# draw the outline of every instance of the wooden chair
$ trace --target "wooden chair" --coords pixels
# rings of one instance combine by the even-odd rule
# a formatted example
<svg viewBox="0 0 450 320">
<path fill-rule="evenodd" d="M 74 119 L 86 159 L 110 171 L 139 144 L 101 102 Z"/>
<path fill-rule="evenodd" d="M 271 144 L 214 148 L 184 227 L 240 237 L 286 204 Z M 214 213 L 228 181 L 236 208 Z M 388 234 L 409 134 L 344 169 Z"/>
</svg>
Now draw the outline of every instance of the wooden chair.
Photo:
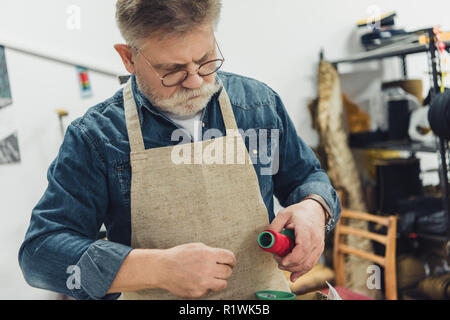
<svg viewBox="0 0 450 320">
<path fill-rule="evenodd" d="M 397 300 L 396 260 L 396 226 L 397 220 L 395 216 L 384 217 L 367 213 L 354 211 L 346 209 L 342 209 L 341 217 L 335 229 L 333 255 L 333 260 L 335 272 L 336 287 L 345 287 L 345 270 L 344 255 L 349 254 L 364 258 L 383 266 L 385 271 L 385 298 L 389 300 Z M 352 235 L 376 241 L 386 246 L 385 256 L 380 256 L 354 248 L 348 246 L 344 243 L 345 235 Z M 357 219 L 370 222 L 374 222 L 387 227 L 388 230 L 386 235 L 383 235 L 363 230 L 350 227 L 343 224 L 343 218 Z"/>
</svg>

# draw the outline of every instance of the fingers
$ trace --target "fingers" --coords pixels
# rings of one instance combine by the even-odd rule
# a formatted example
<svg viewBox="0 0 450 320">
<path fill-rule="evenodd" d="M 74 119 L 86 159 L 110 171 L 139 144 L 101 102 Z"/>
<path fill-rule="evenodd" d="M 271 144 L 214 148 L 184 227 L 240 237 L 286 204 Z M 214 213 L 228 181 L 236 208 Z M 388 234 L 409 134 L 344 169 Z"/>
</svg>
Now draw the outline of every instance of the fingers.
<svg viewBox="0 0 450 320">
<path fill-rule="evenodd" d="M 310 271 L 318 261 L 323 250 L 323 246 L 321 247 L 319 241 L 313 241 L 313 237 L 310 233 L 305 232 L 301 233 L 297 233 L 296 245 L 290 253 L 284 257 L 274 255 L 274 259 L 278 262 L 278 269 L 290 272 L 292 273 L 290 278 L 291 282 L 296 281 L 298 277 Z"/>
<path fill-rule="evenodd" d="M 211 282 L 211 286 L 210 290 L 217 292 L 217 291 L 221 291 L 227 288 L 227 282 L 226 280 L 218 279 L 214 279 L 212 283 Z"/>
<path fill-rule="evenodd" d="M 293 282 L 294 282 L 301 276 L 308 272 L 309 271 L 304 271 L 302 272 L 293 272 L 290 277 L 290 281 Z"/>
<path fill-rule="evenodd" d="M 296 238 L 300 238 L 298 240 L 296 239 L 296 244 L 291 252 L 287 255 L 281 259 L 281 265 L 285 267 L 290 267 L 298 265 L 305 261 L 308 257 L 312 250 L 312 245 L 311 240 L 309 236 L 304 236 L 300 235 Z"/>
<path fill-rule="evenodd" d="M 316 265 L 320 258 L 320 256 L 323 250 L 318 249 L 320 248 L 315 248 L 308 256 L 308 257 L 297 264 L 294 264 L 287 266 L 280 264 L 283 260 L 283 258 L 278 256 L 274 256 L 275 260 L 279 263 L 278 267 L 281 270 L 287 271 L 292 273 L 291 276 L 291 282 L 295 282 L 297 278 L 304 274 L 308 272 Z"/>
<path fill-rule="evenodd" d="M 236 259 L 233 253 L 226 249 L 210 247 L 203 243 L 198 242 L 183 244 L 166 250 L 168 264 L 167 262 L 165 269 L 170 269 L 169 276 L 162 282 L 162 287 L 179 297 L 186 298 L 200 298 L 208 294 L 208 291 L 220 291 L 227 288 L 227 281 L 232 275 L 232 270 L 236 263 Z"/>
<path fill-rule="evenodd" d="M 291 213 L 287 211 L 281 210 L 275 217 L 272 221 L 273 222 L 269 225 L 268 229 L 278 232 L 281 232 L 285 226 L 289 221 L 291 218 Z"/>
<path fill-rule="evenodd" d="M 232 269 L 229 265 L 221 264 L 217 264 L 217 265 L 214 271 L 214 278 L 219 279 L 225 280 L 231 277 L 232 273 Z"/>
<path fill-rule="evenodd" d="M 278 268 L 292 273 L 291 276 L 291 281 L 295 281 L 300 276 L 311 270 L 313 266 L 317 263 L 324 248 L 324 232 L 323 223 L 317 218 L 323 216 L 323 212 L 318 208 L 306 206 L 305 204 L 299 203 L 280 211 L 270 225 L 270 229 L 279 232 L 284 228 L 295 230 L 295 245 L 292 251 L 284 257 L 274 255 L 274 259 L 278 262 Z"/>
<path fill-rule="evenodd" d="M 211 282 L 210 290 L 217 292 L 217 291 L 221 291 L 227 288 L 227 283 L 228 285 L 227 279 L 231 277 L 232 273 L 232 267 L 229 266 L 231 265 L 217 263 L 217 264 L 214 271 L 214 278 Z"/>
<path fill-rule="evenodd" d="M 217 248 L 216 251 L 216 259 L 217 263 L 224 264 L 229 266 L 232 268 L 234 268 L 236 264 L 236 259 L 234 254 L 230 251 L 225 249 L 219 248 Z"/>
</svg>

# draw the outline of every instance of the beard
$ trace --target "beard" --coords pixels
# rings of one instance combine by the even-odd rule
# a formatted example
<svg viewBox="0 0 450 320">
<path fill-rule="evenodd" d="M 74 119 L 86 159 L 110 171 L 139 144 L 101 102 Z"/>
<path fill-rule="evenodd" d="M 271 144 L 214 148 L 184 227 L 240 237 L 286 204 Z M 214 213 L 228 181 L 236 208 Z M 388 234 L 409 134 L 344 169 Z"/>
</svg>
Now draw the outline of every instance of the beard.
<svg viewBox="0 0 450 320">
<path fill-rule="evenodd" d="M 188 89 L 181 86 L 170 98 L 163 97 L 157 93 L 151 87 L 147 86 L 144 82 L 140 81 L 138 76 L 136 73 L 136 79 L 138 86 L 141 91 L 152 104 L 155 107 L 163 111 L 179 116 L 186 116 L 193 115 L 204 109 L 210 100 L 212 96 L 220 90 L 221 86 L 216 80 L 214 83 L 204 83 L 199 89 Z"/>
</svg>

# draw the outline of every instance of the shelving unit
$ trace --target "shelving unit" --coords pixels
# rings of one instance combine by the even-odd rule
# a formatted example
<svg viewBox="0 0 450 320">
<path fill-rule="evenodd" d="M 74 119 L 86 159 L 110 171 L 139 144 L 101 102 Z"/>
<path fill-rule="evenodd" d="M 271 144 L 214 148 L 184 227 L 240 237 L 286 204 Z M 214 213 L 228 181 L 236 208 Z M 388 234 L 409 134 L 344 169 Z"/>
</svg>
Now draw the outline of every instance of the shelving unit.
<svg viewBox="0 0 450 320">
<path fill-rule="evenodd" d="M 427 144 L 419 142 L 397 141 L 389 141 L 385 142 L 381 142 L 370 144 L 364 147 L 364 149 L 382 149 L 391 150 L 406 151 L 412 154 L 419 152 L 423 152 L 434 153 L 438 152 L 439 150 L 436 145 Z"/>
<path fill-rule="evenodd" d="M 438 56 L 438 49 L 433 28 L 427 28 L 412 32 L 409 34 L 427 35 L 429 40 L 428 44 L 422 44 L 418 42 L 408 43 L 401 41 L 397 43 L 377 49 L 361 53 L 345 58 L 330 62 L 335 66 L 337 70 L 339 65 L 345 63 L 360 63 L 394 57 L 399 57 L 401 61 L 403 77 L 406 79 L 408 75 L 406 57 L 408 55 L 420 53 L 427 53 L 430 59 L 431 89 L 432 94 L 431 99 L 440 92 L 440 74 Z M 437 137 L 436 146 L 425 145 L 420 143 L 409 143 L 392 141 L 370 145 L 371 148 L 408 151 L 412 153 L 419 152 L 430 152 L 437 153 L 439 158 L 439 163 L 440 183 L 443 195 L 443 208 L 450 221 L 449 183 L 448 176 L 449 166 L 448 162 L 449 154 L 449 141 Z M 446 41 L 446 50 L 450 52 L 450 42 Z M 447 241 L 450 241 L 450 227 L 447 231 Z M 323 57 L 323 51 L 320 56 Z"/>
</svg>

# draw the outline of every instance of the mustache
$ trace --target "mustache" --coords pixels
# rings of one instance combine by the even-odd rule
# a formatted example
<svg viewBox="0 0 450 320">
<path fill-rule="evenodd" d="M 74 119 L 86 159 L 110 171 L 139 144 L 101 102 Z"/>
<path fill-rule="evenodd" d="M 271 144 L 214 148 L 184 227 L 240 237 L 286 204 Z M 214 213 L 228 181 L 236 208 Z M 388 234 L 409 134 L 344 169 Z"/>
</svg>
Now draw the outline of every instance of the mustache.
<svg viewBox="0 0 450 320">
<path fill-rule="evenodd" d="M 189 88 L 181 87 L 170 97 L 165 97 L 161 95 L 153 88 L 147 85 L 147 83 L 139 81 L 139 76 L 136 74 L 136 80 L 139 87 L 142 88 L 141 91 L 151 104 L 164 111 L 179 115 L 187 115 L 192 114 L 204 108 L 211 97 L 218 92 L 219 92 L 222 87 L 221 81 L 217 78 L 211 83 L 204 82 L 201 87 L 193 89 Z M 197 99 L 190 99 L 195 97 Z"/>
<path fill-rule="evenodd" d="M 210 96 L 217 92 L 221 87 L 218 83 L 211 83 L 209 84 L 205 84 L 201 87 L 197 89 L 193 89 L 181 88 L 171 97 L 166 99 L 161 99 L 166 101 L 168 100 L 175 103 L 178 102 L 182 103 L 190 99 L 191 98 L 201 96 L 201 97 L 205 97 Z"/>
</svg>

